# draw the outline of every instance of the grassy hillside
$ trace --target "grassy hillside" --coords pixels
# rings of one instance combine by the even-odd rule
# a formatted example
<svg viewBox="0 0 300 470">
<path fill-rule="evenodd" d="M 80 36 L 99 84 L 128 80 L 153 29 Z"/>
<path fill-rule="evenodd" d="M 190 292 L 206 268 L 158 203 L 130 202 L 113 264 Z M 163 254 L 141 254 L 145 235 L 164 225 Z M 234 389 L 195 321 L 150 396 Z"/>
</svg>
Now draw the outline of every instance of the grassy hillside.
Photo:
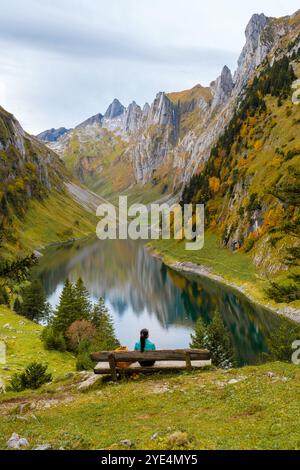
<svg viewBox="0 0 300 470">
<path fill-rule="evenodd" d="M 67 169 L 59 156 L 38 140 L 26 133 L 12 114 L 0 107 L 0 261 L 11 259 L 28 253 L 38 246 L 53 242 L 57 242 L 72 238 L 80 237 L 94 231 L 93 217 L 75 202 L 67 192 L 64 183 L 70 179 Z"/>
<path fill-rule="evenodd" d="M 300 368 L 289 364 L 273 363 L 261 366 L 244 368 L 227 372 L 217 370 L 164 376 L 136 377 L 117 384 L 101 383 L 91 391 L 80 393 L 77 389 L 80 376 L 48 386 L 37 392 L 29 392 L 24 395 L 8 394 L 1 398 L 0 416 L 1 424 L 0 448 L 5 450 L 8 439 L 14 431 L 28 439 L 30 447 L 45 443 L 51 444 L 52 448 L 77 449 L 127 449 L 120 441 L 129 440 L 135 449 L 300 449 L 300 430 L 299 426 L 300 404 L 298 398 L 300 382 Z"/>
<path fill-rule="evenodd" d="M 240 251 L 233 253 L 227 249 L 221 246 L 218 236 L 214 233 L 210 231 L 205 231 L 205 241 L 203 249 L 198 251 L 187 251 L 185 248 L 185 241 L 164 240 L 152 241 L 150 247 L 158 254 L 163 256 L 164 262 L 168 265 L 173 265 L 178 262 L 183 263 L 192 263 L 195 265 L 202 266 L 208 270 L 209 275 L 216 276 L 230 285 L 238 286 L 245 294 L 257 302 L 277 308 L 286 306 L 285 304 L 279 305 L 267 298 L 265 290 L 268 286 L 268 279 L 264 276 L 255 268 L 250 255 Z M 300 307 L 300 302 L 295 302 L 290 306 Z"/>
<path fill-rule="evenodd" d="M 24 369 L 30 362 L 34 361 L 43 362 L 49 364 L 49 369 L 55 378 L 63 376 L 64 374 L 75 370 L 75 358 L 69 353 L 62 353 L 54 351 L 46 351 L 40 339 L 40 335 L 43 327 L 23 317 L 16 314 L 4 306 L 0 306 L 0 341 L 4 341 L 7 347 L 6 360 L 6 364 L 0 364 L 0 376 L 7 384 L 9 379 L 14 373 Z"/>
<path fill-rule="evenodd" d="M 238 108 L 229 123 L 211 151 L 210 158 L 204 167 L 200 168 L 185 189 L 183 196 L 183 203 L 205 203 L 207 226 L 218 235 L 220 246 L 228 247 L 231 252 L 243 252 L 249 254 L 258 275 L 271 281 L 280 281 L 280 294 L 271 295 L 278 303 L 282 297 L 282 302 L 292 302 L 297 296 L 294 291 L 299 292 L 299 226 L 300 136 L 299 132 L 300 108 L 292 102 L 292 85 L 296 77 L 296 62 L 286 56 L 282 56 L 271 67 L 266 61 L 259 73 L 248 86 Z M 186 258 L 190 260 L 191 254 L 187 253 Z M 234 255 L 231 263 L 238 257 Z"/>
<path fill-rule="evenodd" d="M 200 124 L 201 120 L 201 113 L 200 108 L 196 105 L 200 102 L 205 105 L 205 103 L 209 103 L 212 99 L 212 92 L 210 87 L 204 87 L 200 85 L 196 85 L 196 86 L 190 89 L 179 92 L 174 92 L 166 94 L 171 101 L 171 102 L 177 106 L 180 114 L 180 138 L 184 137 L 186 133 L 192 130 L 196 126 Z"/>
<path fill-rule="evenodd" d="M 96 218 L 91 214 L 86 211 L 76 202 L 71 197 L 66 191 L 64 192 L 53 191 L 50 195 L 42 200 L 34 200 L 29 201 L 25 215 L 20 218 L 14 216 L 12 223 L 12 234 L 2 244 L 2 255 L 6 258 L 12 259 L 17 255 L 19 256 L 26 253 L 30 253 L 34 249 L 44 246 L 51 243 L 57 243 L 76 238 L 81 238 L 95 232 L 96 222 Z"/>
<path fill-rule="evenodd" d="M 103 128 L 95 126 L 88 127 L 80 127 L 73 130 L 71 134 L 63 138 L 61 144 L 61 151 L 64 160 L 69 171 L 78 178 L 88 187 L 95 192 L 100 194 L 106 198 L 125 189 L 134 182 L 134 176 L 131 163 L 122 155 L 129 144 L 124 142 L 121 137 Z"/>
</svg>

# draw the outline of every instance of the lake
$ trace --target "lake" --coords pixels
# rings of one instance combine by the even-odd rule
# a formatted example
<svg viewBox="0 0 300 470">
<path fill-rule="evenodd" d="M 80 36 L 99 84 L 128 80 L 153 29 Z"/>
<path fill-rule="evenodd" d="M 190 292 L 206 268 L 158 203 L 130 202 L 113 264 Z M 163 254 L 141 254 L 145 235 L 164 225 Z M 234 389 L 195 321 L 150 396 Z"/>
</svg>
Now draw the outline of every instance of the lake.
<svg viewBox="0 0 300 470">
<path fill-rule="evenodd" d="M 60 246 L 48 248 L 40 259 L 36 272 L 43 284 L 49 301 L 54 308 L 57 304 L 66 278 L 74 282 L 81 276 L 94 302 L 102 296 L 113 318 L 117 336 L 121 343 L 131 349 L 139 336 L 139 331 L 143 328 L 149 328 L 151 339 L 159 349 L 178 348 L 185 348 L 189 346 L 190 337 L 196 320 L 200 316 L 208 322 L 216 309 L 220 311 L 224 322 L 232 336 L 239 365 L 257 363 L 266 349 L 266 339 L 278 324 L 279 320 L 273 313 L 252 303 L 243 295 L 219 283 L 206 278 L 179 273 L 169 268 L 148 252 L 142 242 L 127 240 L 112 240 L 102 241 L 95 239 L 86 241 L 78 241 Z"/>
</svg>

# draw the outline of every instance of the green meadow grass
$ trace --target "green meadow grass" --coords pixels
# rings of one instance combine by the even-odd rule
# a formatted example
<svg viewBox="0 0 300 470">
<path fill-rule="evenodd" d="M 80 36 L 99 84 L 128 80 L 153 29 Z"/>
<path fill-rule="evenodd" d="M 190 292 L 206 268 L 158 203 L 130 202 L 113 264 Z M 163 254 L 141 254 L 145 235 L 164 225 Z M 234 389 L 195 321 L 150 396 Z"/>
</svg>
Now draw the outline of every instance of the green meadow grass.
<svg viewBox="0 0 300 470">
<path fill-rule="evenodd" d="M 61 383 L 57 392 L 53 386 L 45 386 L 41 391 L 28 393 L 17 401 L 16 394 L 8 395 L 4 398 L 0 407 L 1 432 L 0 439 L 0 448 L 5 450 L 8 439 L 14 431 L 28 439 L 30 447 L 47 442 L 55 449 L 125 449 L 120 441 L 126 439 L 131 440 L 133 448 L 142 449 L 300 449 L 300 402 L 298 398 L 300 382 L 300 368 L 289 364 L 274 363 L 260 366 L 244 368 L 227 372 L 219 370 L 209 370 L 198 372 L 133 378 L 113 385 L 102 380 L 96 389 L 83 393 L 78 391 L 73 379 Z M 42 400 L 52 400 L 52 406 L 32 408 L 31 404 L 42 404 Z M 27 407 L 21 416 L 18 404 L 27 401 Z"/>
<path fill-rule="evenodd" d="M 47 363 L 48 367 L 54 378 L 60 377 L 69 372 L 75 372 L 75 359 L 73 355 L 67 352 L 63 353 L 52 351 L 45 351 L 40 337 L 43 327 L 15 313 L 6 307 L 0 305 L 0 340 L 4 341 L 6 345 L 6 364 L 0 364 L 0 376 L 7 385 L 10 378 L 14 373 L 22 371 L 29 363 L 34 361 Z M 5 327 L 7 324 L 9 327 Z"/>
</svg>

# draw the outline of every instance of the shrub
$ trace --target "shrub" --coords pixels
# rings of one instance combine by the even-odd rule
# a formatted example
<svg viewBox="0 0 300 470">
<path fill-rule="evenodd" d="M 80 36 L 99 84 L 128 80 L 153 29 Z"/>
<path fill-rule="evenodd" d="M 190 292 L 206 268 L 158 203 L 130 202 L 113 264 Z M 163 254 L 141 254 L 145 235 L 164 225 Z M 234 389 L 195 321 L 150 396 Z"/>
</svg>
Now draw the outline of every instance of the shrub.
<svg viewBox="0 0 300 470">
<path fill-rule="evenodd" d="M 281 284 L 273 282 L 270 283 L 270 287 L 266 291 L 268 297 L 274 300 L 279 303 L 285 302 L 290 303 L 300 299 L 300 283 L 298 277 L 289 276 L 289 279 L 293 279 L 291 280 L 295 281 L 288 284 Z"/>
<path fill-rule="evenodd" d="M 46 371 L 48 366 L 41 363 L 33 362 L 27 366 L 24 372 L 14 374 L 11 380 L 10 387 L 11 390 L 18 392 L 22 391 L 26 389 L 37 389 L 44 384 L 52 381 L 52 374 L 47 374 Z"/>
<path fill-rule="evenodd" d="M 5 287 L 3 286 L 4 287 L 0 287 L 0 304 L 7 305 L 9 306 L 9 296 Z"/>
<path fill-rule="evenodd" d="M 62 333 L 58 332 L 57 332 L 50 326 L 49 326 L 45 328 L 44 329 L 41 335 L 41 338 L 43 342 L 44 346 L 46 350 L 56 350 L 61 352 L 65 352 L 67 348 L 66 343 L 66 342 Z"/>
<path fill-rule="evenodd" d="M 257 210 L 261 210 L 261 205 L 259 201 L 257 199 L 257 193 L 252 193 L 250 196 L 249 205 L 248 203 L 247 209 L 248 213 L 252 214 L 254 212 Z"/>
<path fill-rule="evenodd" d="M 77 351 L 80 344 L 84 341 L 90 344 L 96 336 L 96 327 L 90 322 L 86 320 L 77 320 L 70 325 L 66 332 L 66 336 L 68 341 L 69 348 L 73 351 Z"/>
<path fill-rule="evenodd" d="M 244 245 L 244 250 L 246 253 L 250 252 L 254 245 L 255 241 L 252 239 L 247 239 Z"/>
<path fill-rule="evenodd" d="M 17 314 L 21 314 L 21 312 L 22 306 L 20 301 L 18 297 L 15 300 L 14 304 L 13 309 Z"/>
<path fill-rule="evenodd" d="M 90 344 L 86 341 L 82 341 L 79 346 L 78 349 L 78 354 L 76 364 L 76 370 L 79 371 L 89 370 L 93 369 L 94 365 L 93 362 L 90 357 Z"/>
</svg>

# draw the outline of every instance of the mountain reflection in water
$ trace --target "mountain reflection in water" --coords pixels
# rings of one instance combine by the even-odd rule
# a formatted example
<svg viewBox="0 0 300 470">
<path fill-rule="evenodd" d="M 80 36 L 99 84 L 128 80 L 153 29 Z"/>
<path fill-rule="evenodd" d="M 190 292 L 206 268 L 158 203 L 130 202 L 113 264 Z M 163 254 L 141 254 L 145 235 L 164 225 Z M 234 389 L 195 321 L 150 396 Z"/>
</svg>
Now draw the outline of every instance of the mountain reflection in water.
<svg viewBox="0 0 300 470">
<path fill-rule="evenodd" d="M 109 240 L 107 241 L 91 240 L 47 249 L 35 271 L 45 287 L 49 302 L 53 306 L 57 305 L 64 282 L 67 277 L 74 282 L 81 276 L 94 301 L 102 295 L 113 317 L 118 338 L 122 344 L 131 348 L 138 337 L 140 329 L 145 327 L 150 330 L 151 338 L 159 348 L 179 348 L 188 347 L 193 326 L 199 315 L 209 322 L 216 308 L 221 312 L 223 319 L 233 338 L 239 364 L 254 363 L 260 359 L 262 352 L 266 350 L 266 338 L 279 321 L 272 313 L 251 303 L 242 295 L 216 282 L 205 278 L 178 273 L 167 267 L 159 260 L 149 254 L 142 243 L 138 241 Z"/>
</svg>

